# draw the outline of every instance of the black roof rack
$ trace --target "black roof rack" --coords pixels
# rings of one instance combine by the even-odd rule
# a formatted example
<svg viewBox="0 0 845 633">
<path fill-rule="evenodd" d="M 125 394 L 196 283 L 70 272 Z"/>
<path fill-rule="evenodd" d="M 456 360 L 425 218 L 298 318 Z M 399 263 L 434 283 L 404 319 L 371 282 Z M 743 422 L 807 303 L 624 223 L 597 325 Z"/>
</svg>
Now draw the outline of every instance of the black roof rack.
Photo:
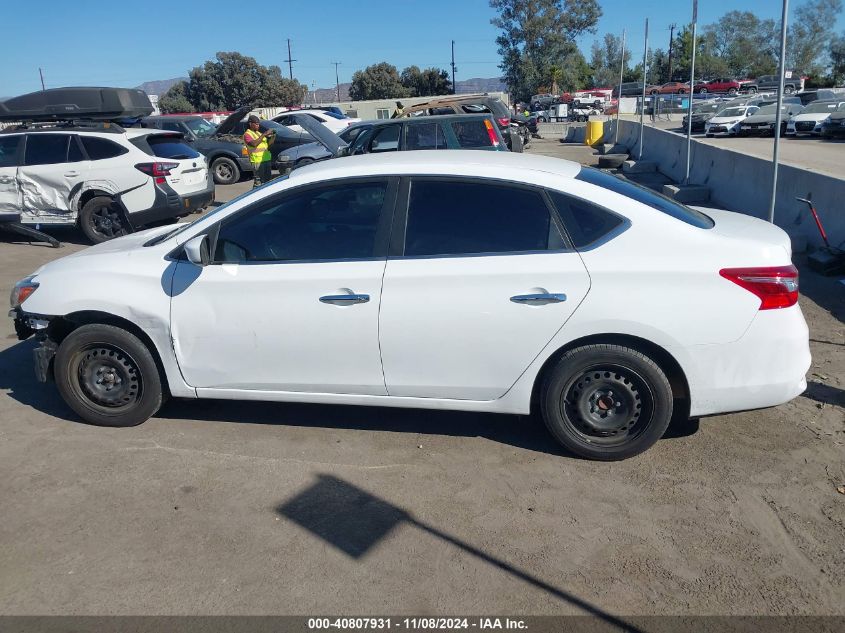
<svg viewBox="0 0 845 633">
<path fill-rule="evenodd" d="M 35 122 L 25 121 L 15 126 L 8 127 L 0 131 L 0 133 L 50 131 L 56 130 L 69 131 L 94 131 L 121 134 L 126 132 L 125 128 L 113 122 L 109 121 L 73 120 L 59 120 L 48 122 Z"/>
</svg>

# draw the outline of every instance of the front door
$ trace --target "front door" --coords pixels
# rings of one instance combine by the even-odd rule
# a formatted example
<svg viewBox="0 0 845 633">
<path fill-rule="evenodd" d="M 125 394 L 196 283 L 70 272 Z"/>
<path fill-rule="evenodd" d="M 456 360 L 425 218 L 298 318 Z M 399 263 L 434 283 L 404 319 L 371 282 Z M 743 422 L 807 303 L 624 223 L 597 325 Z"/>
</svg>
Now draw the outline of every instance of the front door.
<svg viewBox="0 0 845 633">
<path fill-rule="evenodd" d="M 380 321 L 380 338 L 386 386 L 390 396 L 479 400 L 491 400 L 503 396 L 578 307 L 590 287 L 589 277 L 579 254 L 568 248 L 544 195 L 538 190 L 513 184 L 479 180 L 418 178 L 410 180 L 403 255 L 389 258 L 385 273 Z"/>
<path fill-rule="evenodd" d="M 17 175 L 19 161 L 20 147 L 22 145 L 23 135 L 10 135 L 8 136 L 0 136 L 0 213 L 16 213 L 20 212 L 21 203 Z"/>
<path fill-rule="evenodd" d="M 76 209 L 72 207 L 74 195 L 85 180 L 90 164 L 83 153 L 76 135 L 61 133 L 29 133 L 26 139 L 23 164 L 18 171 L 18 178 L 21 189 L 25 222 L 66 222 L 70 219 L 75 219 Z"/>
<path fill-rule="evenodd" d="M 212 249 L 212 264 L 200 268 L 180 259 L 172 282 L 171 333 L 178 362 L 186 382 L 196 388 L 386 395 L 378 344 L 378 316 L 389 229 L 397 181 L 386 178 L 341 180 L 287 190 L 259 201 L 221 222 Z"/>
</svg>

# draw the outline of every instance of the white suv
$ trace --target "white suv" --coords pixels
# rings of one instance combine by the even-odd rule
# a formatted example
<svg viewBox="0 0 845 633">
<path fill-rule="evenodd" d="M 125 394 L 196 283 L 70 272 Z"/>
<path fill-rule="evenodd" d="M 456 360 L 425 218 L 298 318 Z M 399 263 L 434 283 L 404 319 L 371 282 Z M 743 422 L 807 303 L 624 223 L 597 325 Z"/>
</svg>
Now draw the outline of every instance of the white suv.
<svg viewBox="0 0 845 633">
<path fill-rule="evenodd" d="M 144 129 L 124 129 L 119 126 L 98 124 L 94 126 L 46 126 L 7 130 L 0 133 L 0 212 L 18 214 L 23 225 L 77 225 L 92 242 L 97 243 L 125 234 L 152 223 L 184 216 L 208 206 L 214 199 L 214 188 L 204 157 L 184 143 L 180 134 Z"/>
<path fill-rule="evenodd" d="M 306 109 L 302 110 L 288 111 L 278 116 L 274 117 L 274 121 L 290 128 L 294 131 L 303 132 L 302 128 L 297 122 L 295 117 L 289 116 L 292 114 L 305 114 L 322 124 L 336 134 L 344 130 L 352 124 L 360 122 L 360 118 L 347 117 L 330 111 L 314 109 Z"/>
</svg>

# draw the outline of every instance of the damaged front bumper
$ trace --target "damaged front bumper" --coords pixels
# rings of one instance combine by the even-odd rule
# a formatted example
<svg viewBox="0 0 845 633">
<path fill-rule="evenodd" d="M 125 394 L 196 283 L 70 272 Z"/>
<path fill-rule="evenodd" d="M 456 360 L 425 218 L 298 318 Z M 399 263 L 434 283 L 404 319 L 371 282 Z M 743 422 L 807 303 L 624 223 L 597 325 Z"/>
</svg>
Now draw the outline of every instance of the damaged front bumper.
<svg viewBox="0 0 845 633">
<path fill-rule="evenodd" d="M 15 330 L 19 340 L 25 340 L 34 335 L 39 344 L 33 351 L 34 367 L 37 380 L 43 383 L 52 378 L 52 361 L 55 356 L 58 347 L 57 343 L 47 336 L 47 331 L 51 317 L 26 313 L 19 308 L 15 308 L 9 311 L 9 316 L 13 318 Z"/>
</svg>

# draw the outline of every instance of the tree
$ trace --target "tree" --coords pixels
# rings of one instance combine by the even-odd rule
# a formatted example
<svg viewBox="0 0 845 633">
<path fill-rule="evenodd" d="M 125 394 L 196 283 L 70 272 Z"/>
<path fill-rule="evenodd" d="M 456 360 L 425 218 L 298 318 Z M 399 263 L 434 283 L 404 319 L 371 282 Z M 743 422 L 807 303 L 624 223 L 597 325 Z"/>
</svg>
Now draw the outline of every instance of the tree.
<svg viewBox="0 0 845 633">
<path fill-rule="evenodd" d="M 796 8 L 789 30 L 787 41 L 787 67 L 806 74 L 819 75 L 823 73 L 826 60 L 822 58 L 828 51 L 829 43 L 833 36 L 833 28 L 842 9 L 842 0 L 810 0 Z"/>
<path fill-rule="evenodd" d="M 490 5 L 498 14 L 490 22 L 502 31 L 496 40 L 502 60 L 500 66 L 513 97 L 518 100 L 527 101 L 544 82 L 550 80 L 550 68 L 554 66 L 564 70 L 561 84 L 573 84 L 576 79 L 581 79 L 585 68 L 589 77 L 589 67 L 575 44 L 575 38 L 587 32 L 593 33 L 601 13 L 597 0 L 490 0 Z"/>
<path fill-rule="evenodd" d="M 400 77 L 400 82 L 404 88 L 408 91 L 408 96 L 423 96 L 446 95 L 451 93 L 452 87 L 448 72 L 444 69 L 430 68 L 421 71 L 418 66 L 410 66 L 403 70 Z"/>
<path fill-rule="evenodd" d="M 831 83 L 834 85 L 841 85 L 845 80 L 845 31 L 843 34 L 831 40 L 828 50 L 831 61 Z"/>
<path fill-rule="evenodd" d="M 193 68 L 189 73 L 189 81 L 175 84 L 162 98 L 160 109 L 165 112 L 232 110 L 245 105 L 256 106 L 294 106 L 303 102 L 307 87 L 294 80 L 284 78 L 278 65 L 266 67 L 257 63 L 255 59 L 236 52 L 217 52 L 214 61 L 207 61 L 204 65 Z"/>
<path fill-rule="evenodd" d="M 180 81 L 170 87 L 166 93 L 162 95 L 159 101 L 159 108 L 162 113 L 177 113 L 194 112 L 195 109 L 187 97 L 188 91 L 188 82 L 184 81 Z"/>
<path fill-rule="evenodd" d="M 730 11 L 723 16 L 715 23 L 705 26 L 703 30 L 703 38 L 708 38 L 713 56 L 723 60 L 726 70 L 723 74 L 731 75 L 740 78 L 747 78 L 776 72 L 778 49 L 778 26 L 772 19 L 760 20 L 752 12 Z"/>
<path fill-rule="evenodd" d="M 353 74 L 351 87 L 349 91 L 350 99 L 355 100 L 366 100 L 410 97 L 409 91 L 402 85 L 400 77 L 396 67 L 386 62 L 381 62 L 367 67 L 362 71 L 357 71 Z"/>
<path fill-rule="evenodd" d="M 592 46 L 591 55 L 592 82 L 594 87 L 604 87 L 616 85 L 619 81 L 620 66 L 622 62 L 622 50 L 621 38 L 613 34 L 607 33 L 601 42 L 595 41 Z M 627 71 L 631 57 L 630 50 L 626 50 L 624 67 Z"/>
</svg>

